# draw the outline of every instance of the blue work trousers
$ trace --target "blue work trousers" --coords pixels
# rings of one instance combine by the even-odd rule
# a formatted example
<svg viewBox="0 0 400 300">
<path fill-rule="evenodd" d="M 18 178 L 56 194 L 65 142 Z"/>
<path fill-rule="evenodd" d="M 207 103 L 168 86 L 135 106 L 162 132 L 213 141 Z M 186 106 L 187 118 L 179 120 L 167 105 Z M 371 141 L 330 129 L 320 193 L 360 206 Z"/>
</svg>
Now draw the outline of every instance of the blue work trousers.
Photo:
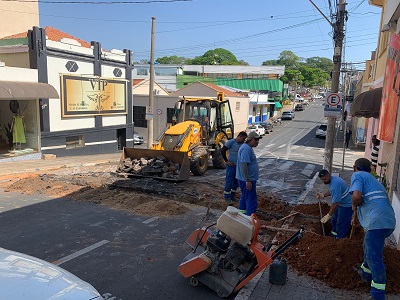
<svg viewBox="0 0 400 300">
<path fill-rule="evenodd" d="M 364 240 L 363 246 L 364 252 L 364 261 L 361 267 L 361 274 L 364 279 L 371 282 L 371 288 L 370 293 L 374 300 L 385 300 L 386 277 L 386 273 L 385 266 L 383 260 L 383 251 L 385 238 L 387 238 L 393 231 L 393 229 L 376 229 L 374 230 L 368 230 L 365 235 Z"/>
<path fill-rule="evenodd" d="M 229 202 L 230 199 L 232 201 L 236 199 L 235 198 L 238 186 L 238 181 L 236 178 L 236 165 L 232 166 L 226 165 L 226 175 L 224 193 L 224 198 Z"/>
<path fill-rule="evenodd" d="M 332 235 L 336 238 L 344 238 L 347 236 L 351 223 L 352 216 L 353 212 L 352 207 L 344 207 L 338 206 L 334 213 L 332 217 Z"/>
<path fill-rule="evenodd" d="M 252 189 L 251 190 L 247 190 L 246 186 L 246 182 L 241 180 L 238 180 L 240 189 L 241 189 L 241 195 L 238 208 L 240 212 L 245 212 L 245 214 L 249 216 L 253 213 L 255 213 L 257 208 L 258 202 L 257 203 L 256 185 L 257 181 L 251 181 L 252 185 Z"/>
</svg>

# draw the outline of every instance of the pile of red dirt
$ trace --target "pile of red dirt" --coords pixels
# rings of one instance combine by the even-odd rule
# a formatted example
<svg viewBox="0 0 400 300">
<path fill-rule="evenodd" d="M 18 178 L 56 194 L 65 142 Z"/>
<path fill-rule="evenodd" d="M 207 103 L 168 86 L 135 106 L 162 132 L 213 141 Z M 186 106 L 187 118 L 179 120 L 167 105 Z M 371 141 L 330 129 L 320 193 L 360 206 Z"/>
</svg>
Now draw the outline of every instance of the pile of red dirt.
<svg viewBox="0 0 400 300">
<path fill-rule="evenodd" d="M 317 203 L 308 205 L 306 204 L 296 206 L 293 211 L 299 212 L 289 225 L 290 228 L 299 229 L 302 224 L 305 229 L 304 235 L 296 244 L 291 246 L 282 256 L 286 258 L 288 264 L 300 274 L 314 277 L 335 288 L 368 292 L 370 288 L 369 284 L 362 281 L 355 270 L 363 261 L 363 244 L 364 230 L 358 225 L 352 239 L 347 238 L 343 239 L 334 239 L 328 236 L 322 236 L 322 225 L 319 219 L 320 217 L 319 205 Z M 386 267 L 387 283 L 386 292 L 393 294 L 400 294 L 400 273 L 397 268 L 400 264 L 400 251 L 389 247 L 385 247 L 384 252 L 384 259 Z M 279 241 L 283 241 L 289 237 L 291 233 L 283 232 L 279 232 L 276 236 Z M 324 215 L 329 211 L 330 207 L 327 203 L 321 203 L 322 214 Z M 329 235 L 331 228 L 330 221 L 324 225 L 325 235 Z"/>
<path fill-rule="evenodd" d="M 294 209 L 294 211 L 300 212 L 304 214 L 312 215 L 316 216 L 320 216 L 319 205 L 320 204 L 317 203 L 313 204 L 305 204 L 297 205 Z M 329 212 L 330 208 L 330 207 L 327 203 L 323 202 L 321 202 L 321 208 L 322 214 L 323 216 L 327 214 Z"/>
<path fill-rule="evenodd" d="M 291 207 L 281 201 L 281 199 L 277 196 L 273 194 L 268 194 L 264 192 L 262 192 L 257 196 L 258 204 L 258 209 L 260 210 L 272 212 L 278 212 L 283 214 L 288 213 L 291 209 Z"/>
<path fill-rule="evenodd" d="M 363 260 L 363 256 L 362 239 L 334 239 L 313 234 L 305 233 L 301 240 L 287 251 L 283 255 L 291 267 L 301 274 L 305 274 L 319 279 L 326 283 L 331 287 L 349 290 L 369 291 L 369 285 L 360 280 L 360 278 L 355 269 Z M 400 294 L 400 273 L 397 268 L 400 264 L 400 251 L 385 246 L 384 253 L 384 259 L 386 267 L 387 279 L 387 285 L 386 289 L 387 293 Z"/>
</svg>

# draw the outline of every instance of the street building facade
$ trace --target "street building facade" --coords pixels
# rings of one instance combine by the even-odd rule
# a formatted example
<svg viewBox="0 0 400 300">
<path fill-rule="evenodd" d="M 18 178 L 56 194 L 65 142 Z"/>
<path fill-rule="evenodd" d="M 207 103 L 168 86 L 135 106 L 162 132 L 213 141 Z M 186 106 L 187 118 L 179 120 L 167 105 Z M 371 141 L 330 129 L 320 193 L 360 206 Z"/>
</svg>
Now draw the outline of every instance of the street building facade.
<svg viewBox="0 0 400 300">
<path fill-rule="evenodd" d="M 19 53 L 24 59 L 15 61 L 18 67 L 24 67 L 27 73 L 32 69 L 37 71 L 37 82 L 51 85 L 57 91 L 56 96 L 49 98 L 39 97 L 38 106 L 37 128 L 29 131 L 35 132 L 39 141 L 34 151 L 45 154 L 54 154 L 60 156 L 105 153 L 112 153 L 120 150 L 124 147 L 133 145 L 133 114 L 131 77 L 133 67 L 131 50 L 122 50 L 103 51 L 99 42 L 88 43 L 51 27 L 44 28 L 35 27 L 27 32 L 10 36 L 0 40 L 0 61 L 6 62 L 7 66 L 13 66 L 15 52 Z M 21 143 L 17 150 L 33 149 L 28 143 Z M 24 103 L 19 103 L 20 113 L 25 114 L 22 110 Z M 19 65 L 22 62 L 28 62 L 28 67 Z M 8 114 L 7 109 L 3 109 L 1 114 Z M 11 119 L 5 115 L 6 120 Z M 24 99 L 13 99 L 19 101 Z M 24 115 L 26 122 L 28 118 Z"/>
<path fill-rule="evenodd" d="M 363 77 L 372 75 L 372 84 L 367 91 L 356 96 L 352 105 L 352 116 L 363 116 L 368 118 L 365 125 L 366 131 L 366 141 L 365 139 L 366 150 L 365 157 L 370 159 L 372 148 L 372 138 L 375 134 L 381 142 L 378 159 L 377 174 L 381 182 L 387 190 L 394 210 L 397 222 L 393 234 L 396 241 L 398 249 L 400 249 L 400 172 L 399 166 L 400 160 L 400 134 L 399 91 L 400 82 L 398 79 L 398 66 L 400 47 L 400 28 L 399 23 L 400 0 L 370 0 L 369 4 L 382 8 L 382 14 L 379 32 L 378 43 L 374 63 L 367 62 L 367 66 L 370 65 L 374 67 L 369 74 L 365 73 Z"/>
</svg>

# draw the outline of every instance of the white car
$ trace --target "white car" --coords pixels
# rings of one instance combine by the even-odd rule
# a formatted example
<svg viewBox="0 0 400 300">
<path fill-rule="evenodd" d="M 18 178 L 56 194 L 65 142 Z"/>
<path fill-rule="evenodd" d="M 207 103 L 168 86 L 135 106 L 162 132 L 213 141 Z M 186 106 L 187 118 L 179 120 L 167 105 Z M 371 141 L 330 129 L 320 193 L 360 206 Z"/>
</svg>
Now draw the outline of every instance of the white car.
<svg viewBox="0 0 400 300">
<path fill-rule="evenodd" d="M 246 133 L 249 134 L 251 132 L 255 132 L 259 135 L 261 136 L 265 135 L 266 132 L 264 127 L 258 124 L 252 124 L 254 125 L 249 125 L 246 129 Z"/>
<path fill-rule="evenodd" d="M 294 112 L 290 110 L 291 111 L 286 111 L 282 112 L 281 117 L 282 120 L 290 120 L 294 119 L 295 115 L 295 113 Z"/>
<path fill-rule="evenodd" d="M 327 126 L 327 124 L 322 124 L 317 128 L 316 133 L 316 137 L 326 138 Z"/>
<path fill-rule="evenodd" d="M 140 145 L 144 143 L 144 139 L 143 136 L 141 136 L 138 132 L 134 131 L 133 140 L 135 145 Z"/>
<path fill-rule="evenodd" d="M 298 102 L 304 102 L 304 99 L 300 94 L 296 94 L 295 96 L 295 100 Z"/>
<path fill-rule="evenodd" d="M 312 99 L 317 99 L 315 100 L 319 99 L 323 99 L 324 97 L 323 96 L 318 94 L 319 95 L 316 94 L 312 96 Z"/>
<path fill-rule="evenodd" d="M 37 258 L 22 253 L 11 251 L 0 247 L 0 281 L 1 299 L 24 300 L 42 299 L 61 300 L 103 300 L 103 298 L 93 286 L 58 266 Z"/>
</svg>

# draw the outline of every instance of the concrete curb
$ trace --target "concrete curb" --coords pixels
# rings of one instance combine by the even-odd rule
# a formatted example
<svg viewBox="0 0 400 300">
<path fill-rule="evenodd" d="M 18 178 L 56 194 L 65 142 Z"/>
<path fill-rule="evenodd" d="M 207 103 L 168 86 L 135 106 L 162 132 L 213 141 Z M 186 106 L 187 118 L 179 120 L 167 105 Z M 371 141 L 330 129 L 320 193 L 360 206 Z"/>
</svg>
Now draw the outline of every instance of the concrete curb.
<svg viewBox="0 0 400 300">
<path fill-rule="evenodd" d="M 299 197 L 297 203 L 300 204 L 304 204 L 304 201 L 308 194 L 313 188 L 315 184 L 316 180 L 318 177 L 318 172 L 316 172 L 314 176 L 311 180 L 307 182 L 306 187 L 306 188 Z"/>
<path fill-rule="evenodd" d="M 267 269 L 266 267 L 265 269 L 258 274 L 251 280 L 250 280 L 248 284 L 247 284 L 242 288 L 234 299 L 237 300 L 245 300 L 249 299 L 251 295 L 261 278 L 264 273 Z"/>
</svg>

